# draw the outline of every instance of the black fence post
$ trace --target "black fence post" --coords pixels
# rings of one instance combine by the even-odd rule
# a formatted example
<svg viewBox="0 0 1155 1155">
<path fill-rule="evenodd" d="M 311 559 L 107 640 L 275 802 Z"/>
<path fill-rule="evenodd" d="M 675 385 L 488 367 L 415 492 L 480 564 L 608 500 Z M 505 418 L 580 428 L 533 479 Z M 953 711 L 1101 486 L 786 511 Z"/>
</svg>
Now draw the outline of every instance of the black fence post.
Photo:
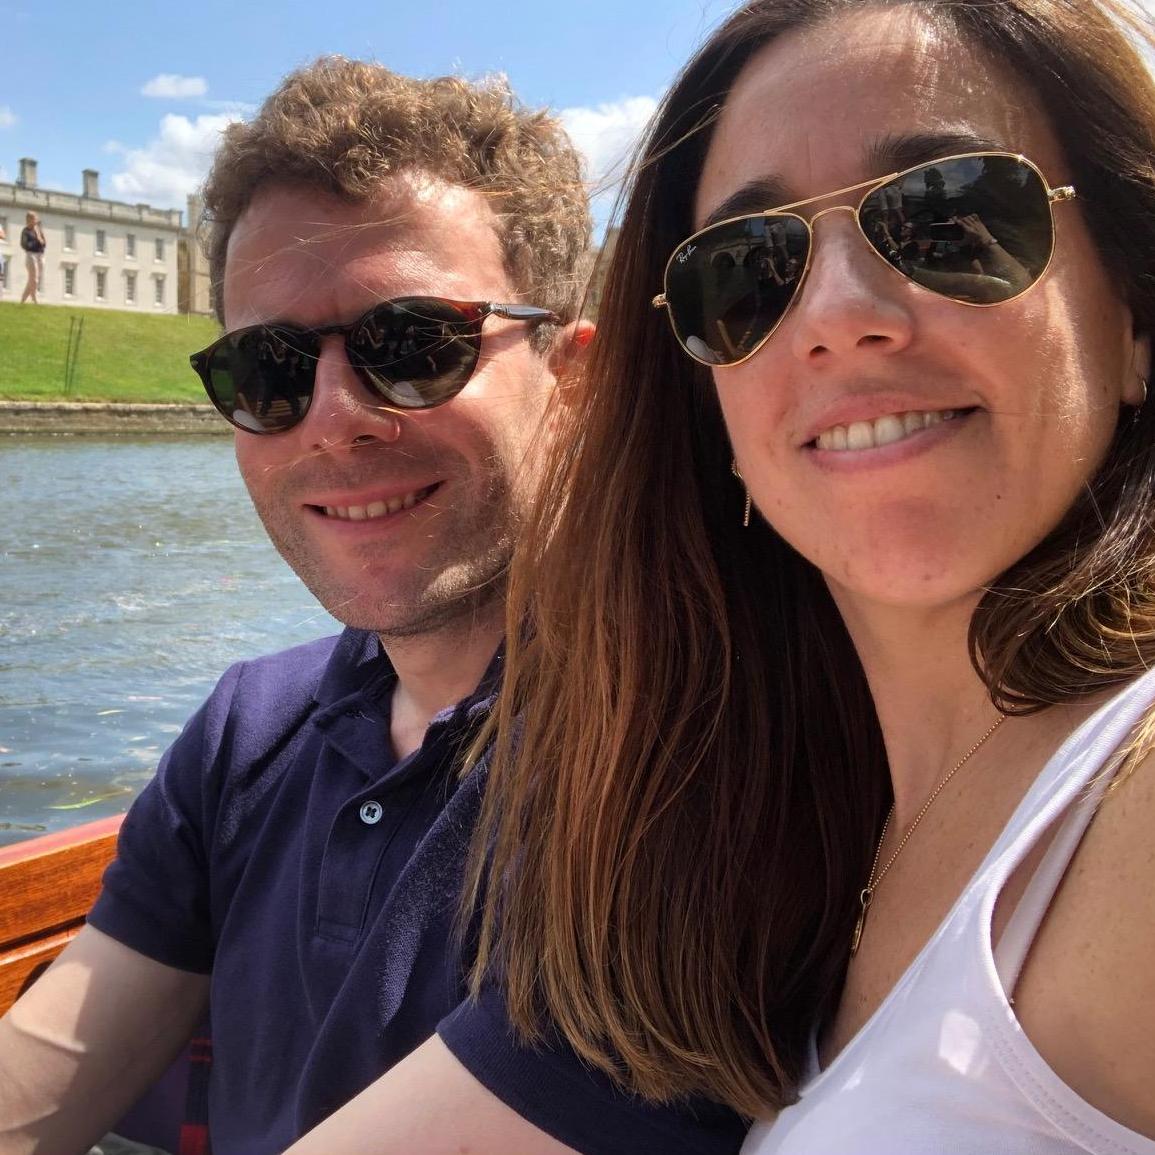
<svg viewBox="0 0 1155 1155">
<path fill-rule="evenodd" d="M 65 368 L 64 392 L 66 396 L 71 395 L 75 383 L 84 324 L 84 317 L 69 316 L 70 321 Z"/>
<path fill-rule="evenodd" d="M 63 385 L 63 394 L 67 397 L 69 390 L 69 380 L 72 354 L 73 334 L 77 318 L 73 315 L 69 316 L 69 328 L 66 347 L 62 387 Z"/>
</svg>

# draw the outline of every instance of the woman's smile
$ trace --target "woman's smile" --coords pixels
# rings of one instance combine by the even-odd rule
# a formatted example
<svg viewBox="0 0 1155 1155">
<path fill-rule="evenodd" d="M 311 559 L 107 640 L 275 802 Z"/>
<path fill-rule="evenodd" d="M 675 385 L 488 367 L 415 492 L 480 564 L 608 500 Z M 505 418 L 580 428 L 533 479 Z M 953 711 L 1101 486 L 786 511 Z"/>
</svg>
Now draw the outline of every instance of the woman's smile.
<svg viewBox="0 0 1155 1155">
<path fill-rule="evenodd" d="M 712 371 L 740 471 L 756 505 L 785 540 L 855 597 L 897 604 L 953 603 L 982 589 L 1051 531 L 1104 457 L 1132 378 L 1130 314 L 1094 250 L 1075 200 L 1054 211 L 1054 253 L 1048 270 L 1019 297 L 987 307 L 968 305 L 888 268 L 848 212 L 815 220 L 808 275 L 777 329 L 752 357 Z M 1052 188 L 1068 178 L 1060 147 L 1035 95 L 963 42 L 925 29 L 907 36 L 910 12 L 884 17 L 874 11 L 786 36 L 754 56 L 732 89 L 711 141 L 696 200 L 699 223 L 751 187 L 774 186 L 801 200 L 914 163 L 930 165 L 915 187 L 935 196 L 936 158 L 993 142 L 1004 152 L 1028 156 Z M 919 101 L 895 100 L 893 94 L 916 91 Z"/>
<path fill-rule="evenodd" d="M 938 410 L 910 410 L 899 413 L 892 413 L 867 421 L 855 421 L 848 425 L 839 424 L 826 429 L 808 444 L 817 450 L 844 453 L 871 450 L 910 439 L 927 430 L 965 415 L 969 412 L 950 409 Z"/>
</svg>

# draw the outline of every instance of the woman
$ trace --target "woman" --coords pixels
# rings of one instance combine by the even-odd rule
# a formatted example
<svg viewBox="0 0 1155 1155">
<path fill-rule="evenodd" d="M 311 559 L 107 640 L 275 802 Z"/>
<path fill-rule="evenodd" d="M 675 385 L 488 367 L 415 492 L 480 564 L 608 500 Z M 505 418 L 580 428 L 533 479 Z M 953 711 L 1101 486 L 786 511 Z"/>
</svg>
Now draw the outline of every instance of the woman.
<svg viewBox="0 0 1155 1155">
<path fill-rule="evenodd" d="M 24 252 L 27 276 L 26 285 L 21 297 L 21 303 L 28 300 L 38 304 L 38 293 L 43 281 L 44 256 L 46 241 L 38 216 L 35 212 L 29 211 L 26 215 L 25 227 L 21 230 L 20 243 Z"/>
<path fill-rule="evenodd" d="M 1152 853 L 1155 770 L 1148 757 L 1155 649 L 1154 402 L 1145 405 L 1155 311 L 1155 92 L 1110 0 L 757 0 L 733 15 L 688 65 L 658 114 L 628 199 L 586 385 L 570 391 L 569 424 L 513 581 L 513 634 L 489 804 L 487 905 L 478 972 L 501 973 L 514 1021 L 531 1033 L 544 1007 L 585 1057 L 657 1098 L 701 1090 L 758 1116 L 803 1097 L 747 1140 L 747 1152 L 1155 1151 Z M 799 269 L 785 288 L 741 267 L 742 249 L 765 244 L 778 226 Z M 898 206 L 915 231 L 894 259 L 871 226 Z M 724 251 L 736 262 L 723 286 L 712 263 Z"/>
</svg>

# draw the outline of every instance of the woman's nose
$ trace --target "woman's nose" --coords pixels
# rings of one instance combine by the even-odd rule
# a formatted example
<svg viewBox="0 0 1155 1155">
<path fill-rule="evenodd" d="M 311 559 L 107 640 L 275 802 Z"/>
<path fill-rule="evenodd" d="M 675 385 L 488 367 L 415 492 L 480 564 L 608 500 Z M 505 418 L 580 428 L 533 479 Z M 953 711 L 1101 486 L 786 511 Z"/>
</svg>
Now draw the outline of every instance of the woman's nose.
<svg viewBox="0 0 1155 1155">
<path fill-rule="evenodd" d="M 788 322 L 792 355 L 804 361 L 826 361 L 850 355 L 895 353 L 909 346 L 914 334 L 914 316 L 910 301 L 909 284 L 893 269 L 888 269 L 860 231 L 850 206 L 838 206 L 818 212 L 811 222 L 813 248 L 809 268 Z"/>
</svg>

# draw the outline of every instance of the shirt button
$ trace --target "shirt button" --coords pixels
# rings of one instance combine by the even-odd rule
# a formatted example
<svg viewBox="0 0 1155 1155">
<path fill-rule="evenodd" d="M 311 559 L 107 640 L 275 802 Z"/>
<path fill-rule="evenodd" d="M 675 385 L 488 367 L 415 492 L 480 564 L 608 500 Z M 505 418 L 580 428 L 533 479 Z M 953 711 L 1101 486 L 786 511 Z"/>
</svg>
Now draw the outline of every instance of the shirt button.
<svg viewBox="0 0 1155 1155">
<path fill-rule="evenodd" d="M 367 825 L 374 825 L 378 823 L 383 816 L 383 808 L 380 803 L 374 800 L 371 800 L 364 803 L 360 808 L 359 815 L 362 822 Z"/>
</svg>

